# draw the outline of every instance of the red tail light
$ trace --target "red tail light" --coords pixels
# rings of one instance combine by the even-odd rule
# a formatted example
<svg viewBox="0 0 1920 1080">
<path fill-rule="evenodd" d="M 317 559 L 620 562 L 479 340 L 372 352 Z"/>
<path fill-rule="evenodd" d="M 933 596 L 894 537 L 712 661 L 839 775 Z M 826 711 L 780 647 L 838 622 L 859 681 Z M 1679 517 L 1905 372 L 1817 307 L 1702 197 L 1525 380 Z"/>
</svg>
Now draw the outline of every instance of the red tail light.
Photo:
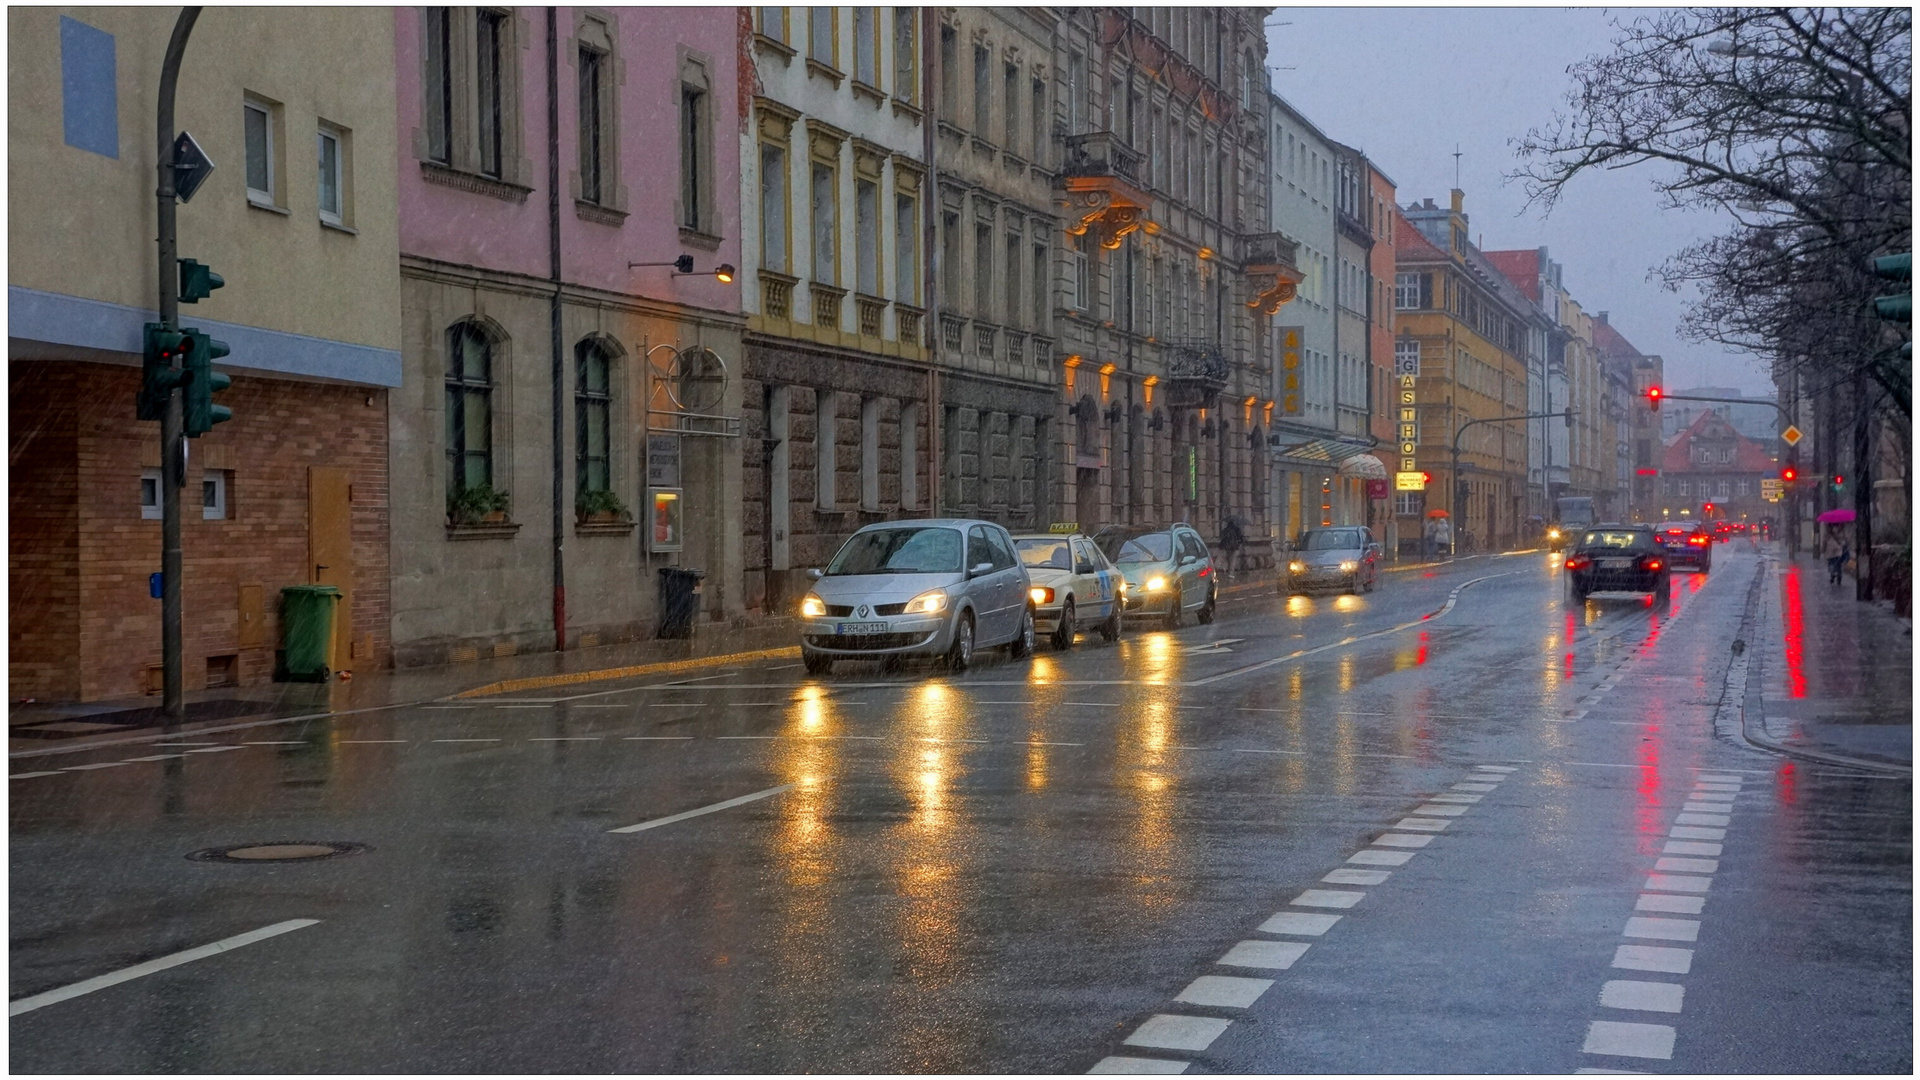
<svg viewBox="0 0 1920 1080">
<path fill-rule="evenodd" d="M 1648 557 L 1643 560 L 1643 568 L 1650 571 L 1656 571 L 1662 568 L 1662 563 L 1660 559 L 1652 557 Z"/>
<path fill-rule="evenodd" d="M 1583 568 L 1590 565 L 1591 561 L 1588 557 L 1579 555 L 1573 555 L 1567 557 L 1564 562 L 1564 568 L 1568 570 L 1574 570 Z"/>
<path fill-rule="evenodd" d="M 1696 535 L 1689 538 L 1688 543 L 1695 546 L 1705 546 L 1711 542 L 1709 538 L 1703 535 Z"/>
</svg>

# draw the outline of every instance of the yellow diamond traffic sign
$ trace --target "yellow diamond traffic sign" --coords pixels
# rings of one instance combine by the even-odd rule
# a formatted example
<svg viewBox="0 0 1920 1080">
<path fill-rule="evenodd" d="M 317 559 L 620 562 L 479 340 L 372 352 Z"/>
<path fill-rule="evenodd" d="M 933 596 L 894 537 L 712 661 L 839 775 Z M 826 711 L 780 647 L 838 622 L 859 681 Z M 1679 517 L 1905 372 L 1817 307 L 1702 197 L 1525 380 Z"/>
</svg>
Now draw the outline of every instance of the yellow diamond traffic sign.
<svg viewBox="0 0 1920 1080">
<path fill-rule="evenodd" d="M 1790 446 L 1796 445 L 1802 439 L 1802 433 L 1796 426 L 1790 425 L 1782 432 L 1781 437 L 1786 444 Z"/>
</svg>

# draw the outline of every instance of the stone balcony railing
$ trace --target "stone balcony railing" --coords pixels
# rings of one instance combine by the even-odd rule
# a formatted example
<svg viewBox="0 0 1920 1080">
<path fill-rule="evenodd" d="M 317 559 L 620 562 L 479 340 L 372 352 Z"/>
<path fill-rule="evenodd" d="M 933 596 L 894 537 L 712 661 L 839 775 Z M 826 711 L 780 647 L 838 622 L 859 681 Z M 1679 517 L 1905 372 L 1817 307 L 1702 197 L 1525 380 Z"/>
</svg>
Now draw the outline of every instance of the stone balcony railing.
<svg viewBox="0 0 1920 1080">
<path fill-rule="evenodd" d="M 1062 173 L 1070 177 L 1090 177 L 1107 176 L 1116 177 L 1136 187 L 1142 186 L 1141 166 L 1145 156 L 1128 145 L 1115 132 L 1099 131 L 1068 137 L 1066 141 L 1066 157 Z"/>
<path fill-rule="evenodd" d="M 792 292 L 797 279 L 774 271 L 763 269 L 758 272 L 761 292 L 761 312 L 771 318 L 790 319 L 792 314 Z"/>
<path fill-rule="evenodd" d="M 809 290 L 813 311 L 813 324 L 819 328 L 838 329 L 841 324 L 841 309 L 842 301 L 847 294 L 847 290 L 819 282 L 810 282 Z"/>
<path fill-rule="evenodd" d="M 882 336 L 883 320 L 887 303 L 885 299 L 858 293 L 856 297 L 856 307 L 858 330 L 861 335 L 878 338 Z"/>
<path fill-rule="evenodd" d="M 916 347 L 923 345 L 921 325 L 925 313 L 920 309 L 896 302 L 895 306 L 897 338 L 901 344 Z"/>
</svg>

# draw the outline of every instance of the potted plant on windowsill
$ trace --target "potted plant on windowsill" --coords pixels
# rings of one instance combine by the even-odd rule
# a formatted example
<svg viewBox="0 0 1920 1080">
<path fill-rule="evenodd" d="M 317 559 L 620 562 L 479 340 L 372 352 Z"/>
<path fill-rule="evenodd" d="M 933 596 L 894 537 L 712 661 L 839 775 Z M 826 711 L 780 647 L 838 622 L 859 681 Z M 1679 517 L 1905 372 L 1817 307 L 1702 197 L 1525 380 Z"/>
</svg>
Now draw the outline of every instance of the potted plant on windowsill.
<svg viewBox="0 0 1920 1080">
<path fill-rule="evenodd" d="M 586 490 L 576 496 L 576 516 L 578 524 L 612 524 L 623 523 L 631 520 L 630 511 L 613 492 L 606 490 Z"/>
<path fill-rule="evenodd" d="M 510 500 L 507 492 L 497 490 L 487 483 L 457 488 L 448 498 L 447 513 L 449 523 L 456 525 L 506 524 Z"/>
</svg>

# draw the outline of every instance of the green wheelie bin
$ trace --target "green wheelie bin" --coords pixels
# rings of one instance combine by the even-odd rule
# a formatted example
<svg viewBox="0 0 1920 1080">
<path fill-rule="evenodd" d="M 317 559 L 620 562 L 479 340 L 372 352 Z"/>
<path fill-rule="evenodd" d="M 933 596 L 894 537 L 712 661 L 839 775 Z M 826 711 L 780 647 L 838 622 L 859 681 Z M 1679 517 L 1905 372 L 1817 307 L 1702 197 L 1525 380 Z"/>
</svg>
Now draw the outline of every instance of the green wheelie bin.
<svg viewBox="0 0 1920 1080">
<path fill-rule="evenodd" d="M 297 681 L 324 681 L 331 675 L 329 664 L 334 633 L 334 620 L 341 593 L 338 587 L 327 585 L 301 585 L 282 588 L 283 678 Z"/>
</svg>

